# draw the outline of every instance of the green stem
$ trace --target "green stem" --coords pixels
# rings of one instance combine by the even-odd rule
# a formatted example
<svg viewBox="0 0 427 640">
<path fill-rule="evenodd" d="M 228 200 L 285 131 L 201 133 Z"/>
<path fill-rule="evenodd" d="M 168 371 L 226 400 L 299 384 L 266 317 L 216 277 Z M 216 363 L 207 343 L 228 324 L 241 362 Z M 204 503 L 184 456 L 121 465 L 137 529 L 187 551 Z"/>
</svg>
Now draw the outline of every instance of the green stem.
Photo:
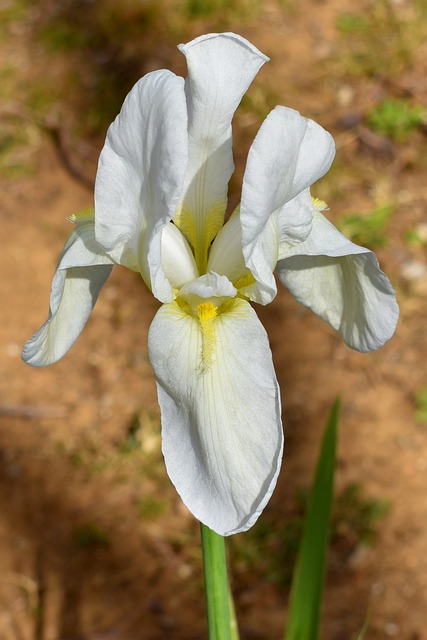
<svg viewBox="0 0 427 640">
<path fill-rule="evenodd" d="M 206 526 L 201 523 L 201 532 L 205 586 L 209 640 L 231 640 L 230 627 L 230 618 L 229 595 L 224 538 L 211 530 Z"/>
</svg>

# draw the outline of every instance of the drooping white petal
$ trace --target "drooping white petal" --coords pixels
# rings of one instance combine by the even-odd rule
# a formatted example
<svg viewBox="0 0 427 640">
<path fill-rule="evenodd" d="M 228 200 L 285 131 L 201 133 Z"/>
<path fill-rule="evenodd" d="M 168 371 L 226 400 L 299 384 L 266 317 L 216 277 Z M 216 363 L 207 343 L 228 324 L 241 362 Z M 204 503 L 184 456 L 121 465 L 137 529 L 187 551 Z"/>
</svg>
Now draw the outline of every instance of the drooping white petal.
<svg viewBox="0 0 427 640">
<path fill-rule="evenodd" d="M 52 364 L 62 358 L 74 343 L 83 329 L 96 302 L 99 293 L 110 273 L 113 265 L 111 258 L 106 255 L 95 239 L 93 222 L 79 224 L 66 243 L 53 279 L 48 320 L 25 344 L 22 355 L 24 361 L 33 366 L 44 366 Z"/>
<path fill-rule="evenodd" d="M 161 307 L 152 323 L 149 334 L 149 354 L 156 378 L 162 418 L 163 451 L 169 476 L 189 509 L 202 522 L 221 535 L 228 535 L 246 530 L 253 525 L 268 501 L 275 485 L 281 462 L 283 439 L 280 415 L 280 397 L 267 336 L 249 303 L 237 298 L 228 302 L 226 308 L 216 316 L 205 316 L 204 323 L 187 313 L 175 302 Z"/>
<path fill-rule="evenodd" d="M 295 110 L 283 107 L 276 107 L 264 121 L 251 147 L 244 176 L 240 211 L 242 231 L 243 252 L 246 264 L 258 282 L 263 305 L 270 302 L 275 295 L 276 289 L 271 267 L 271 255 L 278 255 L 280 242 L 287 239 L 297 242 L 303 241 L 310 233 L 312 218 L 312 206 L 303 206 L 302 197 L 306 205 L 309 201 L 308 187 L 326 173 L 332 162 L 334 155 L 334 145 L 332 137 L 321 126 L 310 120 L 303 117 Z M 270 256 L 264 252 L 271 242 L 275 242 L 275 249 L 269 249 Z M 298 198 L 294 206 L 288 206 L 291 200 Z M 275 215 L 275 224 L 271 225 L 271 216 Z"/>
<path fill-rule="evenodd" d="M 380 269 L 375 255 L 369 250 L 354 244 L 347 239 L 320 213 L 316 212 L 314 216 L 312 232 L 305 242 L 290 248 L 286 256 L 278 262 L 276 270 L 280 280 L 293 294 L 297 300 L 309 308 L 341 333 L 347 345 L 362 352 L 375 350 L 384 344 L 394 333 L 399 313 L 394 291 L 387 277 Z"/>
<path fill-rule="evenodd" d="M 183 79 L 166 70 L 149 73 L 137 83 L 128 95 L 119 115 L 109 129 L 104 147 L 100 156 L 95 188 L 96 228 L 97 240 L 117 262 L 122 262 L 123 253 L 131 253 L 136 257 L 143 277 L 155 296 L 162 301 L 172 299 L 172 289 L 164 273 L 161 262 L 161 230 L 173 216 L 181 196 L 187 163 L 188 140 L 187 135 L 187 111 Z"/>
<path fill-rule="evenodd" d="M 174 221 L 186 235 L 193 246 L 200 273 L 205 270 L 209 244 L 222 226 L 227 202 L 227 186 L 233 171 L 231 121 L 238 104 L 261 66 L 268 59 L 245 39 L 231 33 L 204 35 L 179 48 L 187 58 L 188 74 L 186 85 L 189 119 L 189 158 L 184 200 L 181 210 Z"/>
</svg>

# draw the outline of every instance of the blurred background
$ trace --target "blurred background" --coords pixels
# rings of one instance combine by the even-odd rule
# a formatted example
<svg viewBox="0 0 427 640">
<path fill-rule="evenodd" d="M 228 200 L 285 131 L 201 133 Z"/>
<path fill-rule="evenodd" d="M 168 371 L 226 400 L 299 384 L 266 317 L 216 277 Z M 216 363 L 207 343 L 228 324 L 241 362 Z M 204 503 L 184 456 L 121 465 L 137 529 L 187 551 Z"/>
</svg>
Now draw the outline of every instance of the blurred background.
<svg viewBox="0 0 427 640">
<path fill-rule="evenodd" d="M 274 640 L 281 637 L 293 566 L 321 434 L 333 399 L 340 393 L 343 401 L 335 502 L 324 608 L 323 639 L 354 640 L 368 617 L 367 639 L 427 639 L 427 361 L 426 295 L 427 289 L 427 8 L 424 0 L 98 0 L 1 0 L 0 7 L 0 182 L 1 186 L 0 465 L 0 640 L 125 640 L 196 639 L 206 637 L 199 527 L 183 506 L 166 476 L 160 450 L 160 424 L 153 377 L 147 354 L 147 332 L 158 305 L 135 273 L 115 268 L 79 341 L 60 363 L 43 371 L 26 367 L 20 360 L 21 345 L 46 320 L 51 281 L 59 252 L 71 229 L 66 217 L 93 204 L 93 182 L 105 132 L 130 88 L 144 73 L 164 67 L 185 76 L 185 61 L 175 46 L 204 33 L 228 30 L 243 35 L 270 57 L 243 100 L 234 120 L 235 174 L 230 185 L 230 208 L 238 203 L 247 150 L 262 121 L 276 104 L 288 105 L 319 122 L 335 136 L 338 154 L 330 173 L 313 188 L 313 194 L 329 203 L 331 220 L 354 241 L 374 249 L 398 294 L 402 314 L 396 335 L 381 351 L 367 355 L 352 352 L 331 329 L 295 302 L 283 288 L 270 306 L 256 309 L 269 334 L 282 395 L 286 444 L 283 468 L 276 491 L 262 518 L 249 532 L 228 540 L 231 574 L 242 640 Z"/>
</svg>

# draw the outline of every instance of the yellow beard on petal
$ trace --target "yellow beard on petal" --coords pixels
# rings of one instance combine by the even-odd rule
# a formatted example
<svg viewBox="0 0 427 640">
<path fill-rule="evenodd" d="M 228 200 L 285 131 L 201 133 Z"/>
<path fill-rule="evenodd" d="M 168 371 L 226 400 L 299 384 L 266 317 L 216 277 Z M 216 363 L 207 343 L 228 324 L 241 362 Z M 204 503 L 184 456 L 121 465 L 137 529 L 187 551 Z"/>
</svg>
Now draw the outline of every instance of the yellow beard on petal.
<svg viewBox="0 0 427 640">
<path fill-rule="evenodd" d="M 212 363 L 216 340 L 215 327 L 215 320 L 217 316 L 217 308 L 211 303 L 201 303 L 197 305 L 197 313 L 203 337 L 202 356 L 202 371 L 204 371 L 210 367 Z"/>
</svg>

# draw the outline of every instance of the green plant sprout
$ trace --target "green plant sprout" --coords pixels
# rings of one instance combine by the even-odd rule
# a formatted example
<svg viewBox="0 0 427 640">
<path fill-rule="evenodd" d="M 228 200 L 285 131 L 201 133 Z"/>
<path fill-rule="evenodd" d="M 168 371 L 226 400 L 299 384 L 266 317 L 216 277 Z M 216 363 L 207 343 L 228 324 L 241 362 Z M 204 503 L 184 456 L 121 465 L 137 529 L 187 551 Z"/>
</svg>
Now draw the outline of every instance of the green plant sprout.
<svg viewBox="0 0 427 640">
<path fill-rule="evenodd" d="M 248 20 L 248 16 L 253 17 L 259 11 L 260 5 L 259 0 L 185 0 L 184 11 L 190 20 L 195 20 L 206 17 L 219 17 L 223 19 L 229 17 L 244 19 Z"/>
<path fill-rule="evenodd" d="M 339 56 L 334 56 L 333 64 L 346 74 L 361 77 L 377 77 L 383 74 L 389 77 L 397 75 L 408 66 L 418 51 L 426 36 L 426 22 L 421 17 L 425 11 L 425 5 L 422 1 L 414 3 L 414 13 L 405 12 L 397 3 L 392 3 L 385 0 L 374 0 L 370 2 L 363 2 L 355 10 L 343 12 L 337 16 L 336 23 L 337 31 L 342 35 L 342 47 Z"/>
<path fill-rule="evenodd" d="M 380 134 L 391 138 L 397 142 L 404 142 L 412 132 L 427 124 L 427 111 L 423 106 L 410 104 L 407 100 L 387 98 L 369 112 L 367 119 L 369 126 L 375 131 Z"/>
<path fill-rule="evenodd" d="M 339 31 L 345 34 L 353 34 L 368 33 L 370 26 L 369 20 L 364 14 L 350 13 L 346 12 L 341 14 L 337 16 L 336 22 L 336 26 Z"/>
<path fill-rule="evenodd" d="M 409 245 L 416 247 L 423 247 L 427 245 L 427 224 L 423 223 L 423 224 L 407 229 L 404 235 L 405 242 Z"/>
<path fill-rule="evenodd" d="M 387 203 L 378 206 L 369 213 L 364 215 L 358 214 L 350 214 L 341 218 L 337 221 L 337 225 L 340 230 L 354 242 L 362 244 L 369 247 L 384 247 L 387 243 L 387 225 L 395 209 L 394 205 Z"/>
<path fill-rule="evenodd" d="M 352 483 L 344 489 L 344 490 L 337 499 L 332 518 L 332 528 L 334 537 L 338 537 L 342 531 L 350 531 L 355 537 L 358 543 L 368 545 L 372 545 L 375 541 L 378 532 L 377 525 L 389 512 L 391 505 L 390 501 L 380 498 L 368 498 L 363 495 L 361 486 L 356 483 Z"/>
<path fill-rule="evenodd" d="M 267 515 L 243 536 L 230 537 L 229 550 L 234 573 L 243 574 L 247 580 L 254 578 L 254 571 L 262 573 L 267 580 L 285 587 L 290 586 L 294 564 L 299 550 L 304 523 L 304 515 L 308 507 L 309 491 L 300 489 L 295 497 L 295 508 L 284 524 L 270 520 Z M 332 548 L 344 536 L 348 536 L 353 546 L 359 543 L 366 545 L 374 545 L 378 530 L 378 524 L 389 512 L 390 504 L 387 500 L 380 498 L 368 498 L 363 495 L 363 487 L 353 482 L 342 490 L 334 502 L 331 519 L 331 532 Z"/>
<path fill-rule="evenodd" d="M 78 547 L 90 549 L 98 547 L 107 547 L 109 544 L 108 536 L 95 522 L 87 522 L 76 527 L 73 532 L 73 538 Z"/>
<path fill-rule="evenodd" d="M 415 419 L 417 423 L 422 424 L 427 424 L 427 387 L 421 387 L 416 391 L 415 398 Z"/>
<path fill-rule="evenodd" d="M 164 514 L 168 509 L 168 503 L 164 500 L 158 498 L 154 496 L 147 495 L 139 499 L 137 505 L 138 517 L 144 520 L 154 520 Z"/>
</svg>

